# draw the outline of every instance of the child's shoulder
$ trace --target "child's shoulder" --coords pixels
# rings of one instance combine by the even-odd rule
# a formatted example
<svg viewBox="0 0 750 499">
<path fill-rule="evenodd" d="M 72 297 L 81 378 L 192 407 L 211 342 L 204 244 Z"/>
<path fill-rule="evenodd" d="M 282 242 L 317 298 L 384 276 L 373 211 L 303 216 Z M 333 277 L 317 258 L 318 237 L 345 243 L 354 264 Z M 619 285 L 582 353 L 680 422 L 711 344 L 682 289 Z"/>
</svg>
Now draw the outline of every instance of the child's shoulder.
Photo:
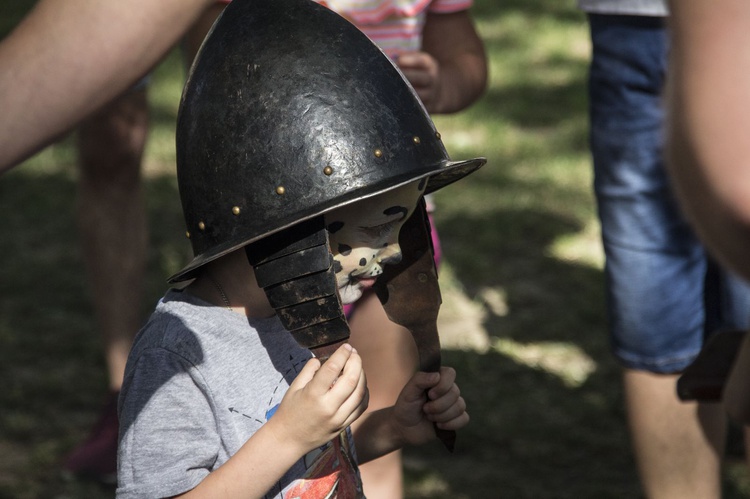
<svg viewBox="0 0 750 499">
<path fill-rule="evenodd" d="M 289 349 L 297 346 L 290 334 L 286 331 L 277 317 L 265 318 L 250 318 L 204 301 L 186 291 L 171 289 L 159 301 L 147 323 L 139 333 L 132 348 L 131 356 L 137 356 L 149 349 L 157 349 L 172 353 L 189 360 L 198 362 L 209 352 L 220 352 L 229 356 L 236 352 L 248 353 L 258 349 L 275 351 Z"/>
<path fill-rule="evenodd" d="M 226 323 L 233 318 L 220 308 L 203 301 L 187 292 L 179 289 L 170 289 L 159 301 L 147 322 L 138 334 L 134 342 L 131 355 L 136 355 L 148 349 L 159 349 L 169 351 L 188 358 L 194 356 L 191 352 L 200 351 L 203 337 L 209 337 L 219 331 L 226 331 L 230 326 Z"/>
</svg>

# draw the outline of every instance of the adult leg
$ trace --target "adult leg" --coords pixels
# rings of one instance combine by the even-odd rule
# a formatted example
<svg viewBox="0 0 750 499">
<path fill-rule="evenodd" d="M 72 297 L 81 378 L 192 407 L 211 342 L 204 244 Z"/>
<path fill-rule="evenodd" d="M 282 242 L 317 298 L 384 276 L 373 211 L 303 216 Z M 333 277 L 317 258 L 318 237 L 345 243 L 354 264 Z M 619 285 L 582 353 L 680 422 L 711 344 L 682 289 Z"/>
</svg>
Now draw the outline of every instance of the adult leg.
<svg viewBox="0 0 750 499">
<path fill-rule="evenodd" d="M 418 367 L 418 356 L 416 347 L 409 331 L 391 322 L 387 317 L 380 302 L 374 293 L 368 293 L 357 302 L 355 310 L 350 320 L 351 333 L 350 342 L 357 350 L 362 358 L 370 395 L 368 412 L 393 405 L 402 389 Z M 403 476 L 401 452 L 397 451 L 360 466 L 365 495 L 370 499 L 398 499 L 403 497 Z"/>
<path fill-rule="evenodd" d="M 142 322 L 142 291 L 147 254 L 148 230 L 141 181 L 140 168 L 148 130 L 148 106 L 145 87 L 128 93 L 118 98 L 80 126 L 79 130 L 80 172 L 77 213 L 84 258 L 99 328 L 103 336 L 108 370 L 110 388 L 115 392 L 120 388 L 127 358 L 132 341 Z"/>
<path fill-rule="evenodd" d="M 678 399 L 676 389 L 677 374 L 693 359 L 702 344 L 703 328 L 702 288 L 704 268 L 700 255 L 694 259 L 645 251 L 634 254 L 609 242 L 607 246 L 607 278 L 609 285 L 610 316 L 615 354 L 623 365 L 623 380 L 627 420 L 636 464 L 646 497 L 654 499 L 688 498 L 717 499 L 721 496 L 720 471 L 726 431 L 724 410 L 717 404 L 685 403 Z"/>
<path fill-rule="evenodd" d="M 661 97 L 667 57 L 667 35 L 663 19 L 591 15 L 590 20 L 594 53 L 590 76 L 591 140 L 595 171 L 595 187 L 607 260 L 605 270 L 614 352 L 625 368 L 623 376 L 629 427 L 636 461 L 646 495 L 651 498 L 698 497 L 707 499 L 720 497 L 719 465 L 724 444 L 724 417 L 716 406 L 681 403 L 676 396 L 676 374 L 692 360 L 701 347 L 705 331 L 704 286 L 707 266 L 704 251 L 676 208 L 661 159 L 663 115 Z"/>
<path fill-rule="evenodd" d="M 108 373 L 110 393 L 100 416 L 89 437 L 66 457 L 64 468 L 73 474 L 109 482 L 115 475 L 118 426 L 116 410 L 117 395 L 121 386 L 126 362 L 133 339 L 141 324 L 142 291 L 147 254 L 147 225 L 140 176 L 141 162 L 148 130 L 148 110 L 145 87 L 119 97 L 81 125 L 78 138 L 80 174 L 77 204 L 77 217 L 87 275 L 99 331 L 102 339 Z"/>
<path fill-rule="evenodd" d="M 720 404 L 684 403 L 677 398 L 675 387 L 678 374 L 659 374 L 641 370 L 625 369 L 623 378 L 629 428 L 637 466 L 646 497 L 656 499 L 721 498 L 720 472 L 724 438 L 726 433 L 725 414 Z"/>
</svg>

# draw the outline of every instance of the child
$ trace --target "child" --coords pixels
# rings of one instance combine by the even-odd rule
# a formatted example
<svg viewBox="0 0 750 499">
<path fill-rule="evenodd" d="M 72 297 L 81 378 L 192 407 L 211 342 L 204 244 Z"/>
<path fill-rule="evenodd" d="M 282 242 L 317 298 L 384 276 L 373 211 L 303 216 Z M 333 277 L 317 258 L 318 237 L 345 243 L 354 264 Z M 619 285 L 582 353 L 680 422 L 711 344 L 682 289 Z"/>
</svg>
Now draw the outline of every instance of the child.
<svg viewBox="0 0 750 499">
<path fill-rule="evenodd" d="M 238 0 L 229 6 L 205 43 L 186 85 L 178 125 L 178 179 L 189 235 L 196 257 L 173 280 L 194 279 L 184 290 L 169 290 L 136 340 L 129 359 L 120 404 L 119 497 L 167 497 L 183 494 L 261 497 L 358 497 L 362 495 L 357 465 L 407 445 L 419 445 L 435 438 L 434 428 L 457 430 L 469 421 L 451 368 L 413 375 L 394 406 L 367 414 L 353 434 L 349 426 L 367 407 L 366 385 L 358 353 L 344 343 L 321 365 L 307 347 L 323 353 L 348 335 L 341 307 L 374 285 L 388 265 L 400 262 L 400 227 L 424 220 L 423 196 L 481 167 L 484 159 L 450 162 L 432 124 L 409 85 L 375 46 L 341 17 L 307 0 L 275 0 L 263 3 Z"/>
<path fill-rule="evenodd" d="M 429 113 L 448 113 L 462 110 L 476 101 L 486 86 L 487 64 L 482 42 L 474 28 L 469 10 L 473 0 L 316 0 L 353 23 L 381 48 L 399 67 L 414 88 Z M 412 338 L 402 327 L 390 321 L 374 293 L 368 292 L 357 302 L 346 306 L 347 317 L 351 332 L 351 343 L 359 350 L 367 376 L 371 410 L 392 405 L 406 382 L 416 370 L 417 354 Z M 394 452 L 360 468 L 367 496 L 374 499 L 400 499 L 404 494 L 400 452 Z M 217 4 L 207 11 L 186 40 L 188 59 L 192 59 L 209 28 L 229 0 L 217 0 Z M 440 259 L 440 243 L 436 227 L 431 225 L 436 264 Z M 431 200 L 427 199 L 428 211 L 433 212 Z"/>
</svg>

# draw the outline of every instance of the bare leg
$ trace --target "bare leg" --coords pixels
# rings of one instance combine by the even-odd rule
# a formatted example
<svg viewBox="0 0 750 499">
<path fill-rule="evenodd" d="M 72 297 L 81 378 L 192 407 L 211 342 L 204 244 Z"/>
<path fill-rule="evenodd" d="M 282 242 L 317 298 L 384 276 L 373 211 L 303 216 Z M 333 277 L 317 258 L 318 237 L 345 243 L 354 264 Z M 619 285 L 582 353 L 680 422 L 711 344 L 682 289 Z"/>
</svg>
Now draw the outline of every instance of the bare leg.
<svg viewBox="0 0 750 499">
<path fill-rule="evenodd" d="M 361 356 L 368 383 L 370 398 L 368 411 L 393 405 L 403 387 L 416 370 L 418 365 L 418 354 L 409 331 L 391 322 L 387 317 L 380 302 L 374 294 L 368 294 L 359 301 L 355 312 L 350 322 L 351 334 L 350 342 L 358 351 Z M 360 466 L 366 496 L 370 499 L 398 499 L 403 497 L 403 477 L 401 451 L 392 453 Z"/>
<path fill-rule="evenodd" d="M 720 404 L 706 404 L 686 403 L 679 400 L 676 394 L 676 382 L 678 375 L 661 375 L 642 371 L 624 370 L 625 399 L 628 411 L 628 419 L 636 460 L 646 496 L 650 499 L 719 499 L 721 495 L 720 471 L 726 428 L 726 417 Z"/>
<path fill-rule="evenodd" d="M 106 482 L 115 481 L 118 428 L 117 413 L 117 394 L 122 384 L 125 366 L 133 339 L 142 322 L 141 308 L 143 283 L 147 253 L 147 227 L 140 175 L 141 162 L 148 130 L 148 107 L 145 89 L 130 92 L 119 97 L 100 110 L 80 126 L 78 138 L 80 175 L 77 202 L 77 217 L 86 271 L 99 331 L 101 335 L 108 372 L 110 393 L 88 438 L 66 456 L 62 469 L 76 476 Z"/>
<path fill-rule="evenodd" d="M 143 283 L 147 254 L 147 227 L 140 175 L 141 162 L 148 130 L 148 109 L 145 89 L 128 93 L 118 98 L 81 125 L 79 133 L 80 173 L 77 213 L 84 258 L 98 324 L 103 338 L 110 388 L 114 391 L 120 389 L 128 353 L 134 336 L 142 322 L 141 308 Z"/>
<path fill-rule="evenodd" d="M 735 361 L 723 391 L 723 402 L 730 417 L 734 420 L 744 425 L 750 425 L 750 391 L 748 388 L 748 379 L 750 379 L 750 332 L 742 342 Z"/>
</svg>

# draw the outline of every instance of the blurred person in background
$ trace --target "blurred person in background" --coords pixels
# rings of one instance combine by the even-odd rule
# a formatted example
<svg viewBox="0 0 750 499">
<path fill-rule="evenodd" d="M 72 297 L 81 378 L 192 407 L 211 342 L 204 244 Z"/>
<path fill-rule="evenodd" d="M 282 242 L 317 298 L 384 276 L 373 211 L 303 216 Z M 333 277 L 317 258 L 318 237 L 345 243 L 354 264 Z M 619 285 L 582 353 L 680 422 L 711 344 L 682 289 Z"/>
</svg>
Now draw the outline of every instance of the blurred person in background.
<svg viewBox="0 0 750 499">
<path fill-rule="evenodd" d="M 579 0 L 579 5 L 588 15 L 593 51 L 589 77 L 590 143 L 594 166 L 594 185 L 606 258 L 605 273 L 609 320 L 614 354 L 623 367 L 623 382 L 627 418 L 637 467 L 645 494 L 650 498 L 685 498 L 718 499 L 721 495 L 721 464 L 726 436 L 726 414 L 719 403 L 685 403 L 677 397 L 676 382 L 680 374 L 696 357 L 707 335 L 719 329 L 746 328 L 750 319 L 750 287 L 710 259 L 676 204 L 663 159 L 665 109 L 663 95 L 669 55 L 668 9 L 663 0 Z"/>
<path fill-rule="evenodd" d="M 79 126 L 77 138 L 79 173 L 76 215 L 85 268 L 98 331 L 101 337 L 108 378 L 108 392 L 98 419 L 87 439 L 65 457 L 62 468 L 70 474 L 112 483 L 116 478 L 117 434 L 117 400 L 122 382 L 125 365 L 135 334 L 141 327 L 145 318 L 142 313 L 144 281 L 148 247 L 148 232 L 141 177 L 141 163 L 148 133 L 148 113 L 147 90 L 148 78 L 144 78 L 132 89 L 105 106 Z"/>
<path fill-rule="evenodd" d="M 750 280 L 750 142 L 747 136 L 750 125 L 750 4 L 744 0 L 718 0 L 708 3 L 697 0 L 682 0 L 670 2 L 673 49 L 668 90 L 669 119 L 667 151 L 669 168 L 681 203 L 698 234 L 717 258 L 745 278 Z M 750 343 L 746 337 L 741 346 L 724 390 L 723 402 L 731 416 L 744 425 L 750 424 Z"/>
</svg>

